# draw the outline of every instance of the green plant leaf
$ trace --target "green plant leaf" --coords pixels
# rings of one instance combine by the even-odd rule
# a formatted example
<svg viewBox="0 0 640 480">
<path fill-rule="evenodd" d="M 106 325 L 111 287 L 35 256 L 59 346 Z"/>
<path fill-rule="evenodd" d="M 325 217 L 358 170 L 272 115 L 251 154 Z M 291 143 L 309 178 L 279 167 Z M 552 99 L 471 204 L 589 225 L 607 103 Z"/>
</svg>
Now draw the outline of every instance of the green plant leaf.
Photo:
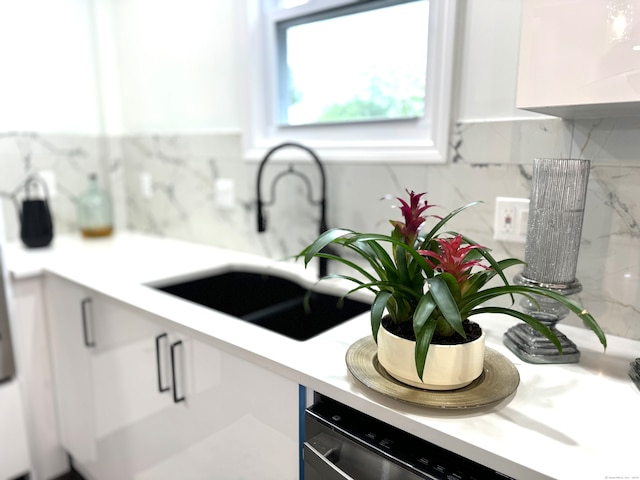
<svg viewBox="0 0 640 480">
<path fill-rule="evenodd" d="M 473 310 L 468 316 L 485 313 L 495 313 L 508 315 L 523 321 L 542 334 L 554 344 L 560 353 L 562 353 L 562 347 L 557 336 L 553 332 L 552 330 L 535 318 L 523 312 L 517 311 L 504 307 L 484 307 Z"/>
<path fill-rule="evenodd" d="M 420 300 L 418 303 L 413 316 L 413 330 L 417 338 L 422 330 L 427 321 L 437 306 L 430 292 L 427 292 Z"/>
<path fill-rule="evenodd" d="M 570 311 L 577 315 L 584 323 L 588 327 L 595 333 L 603 347 L 607 347 L 606 336 L 602 330 L 590 313 L 581 307 L 578 303 L 567 297 L 554 291 L 537 287 L 524 285 L 507 285 L 483 290 L 469 297 L 465 297 L 461 303 L 461 311 L 467 313 L 473 308 L 488 300 L 498 297 L 505 294 L 520 294 L 530 297 L 535 302 L 535 296 L 537 295 L 555 300 L 567 307 Z"/>
<path fill-rule="evenodd" d="M 377 294 L 379 290 L 376 288 L 374 288 L 378 286 L 378 281 L 374 279 L 373 281 L 369 282 L 364 282 L 360 279 L 355 278 L 345 274 L 331 274 L 321 278 L 316 284 L 324 280 L 331 279 L 338 279 L 347 280 L 358 285 L 357 287 L 353 288 L 343 295 L 344 298 L 356 292 L 365 289 L 369 289 L 372 293 Z"/>
<path fill-rule="evenodd" d="M 391 293 L 387 291 L 380 291 L 376 296 L 372 304 L 371 313 L 371 322 L 372 332 L 374 339 L 377 344 L 377 339 L 378 333 L 381 323 L 385 308 L 390 297 L 391 297 Z"/>
<path fill-rule="evenodd" d="M 368 233 L 363 233 L 361 234 L 353 234 L 349 239 L 345 241 L 345 246 L 351 243 L 358 242 L 385 242 L 401 248 L 411 255 L 413 261 L 417 263 L 428 275 L 433 275 L 433 270 L 426 260 L 412 247 L 399 240 L 393 238 L 387 235 Z"/>
<path fill-rule="evenodd" d="M 338 238 L 348 235 L 352 235 L 356 233 L 351 230 L 339 228 L 334 228 L 324 232 L 311 244 L 304 249 L 298 256 L 304 256 L 304 260 L 305 266 L 322 250 L 328 245 L 333 242 Z"/>
<path fill-rule="evenodd" d="M 359 242 L 359 244 L 362 243 L 362 249 L 367 251 L 368 254 L 378 259 L 379 264 L 383 267 L 386 272 L 395 270 L 395 265 L 391 257 L 387 252 L 381 245 L 374 241 L 368 242 Z"/>
<path fill-rule="evenodd" d="M 492 267 L 492 269 L 474 273 L 469 283 L 466 293 L 468 295 L 475 293 L 487 284 L 499 271 L 503 271 L 512 266 L 525 264 L 525 262 L 515 258 L 507 258 L 509 259 L 504 259 L 497 262 L 497 267 Z M 512 297 L 512 304 L 514 303 L 514 299 Z"/>
<path fill-rule="evenodd" d="M 316 257 L 320 258 L 324 258 L 335 261 L 343 264 L 355 270 L 361 274 L 366 278 L 373 282 L 378 280 L 366 270 L 354 263 L 343 257 L 331 254 L 325 253 L 317 253 Z M 336 274 L 327 275 L 324 279 L 333 278 L 348 278 L 344 276 Z M 355 281 L 351 276 L 347 279 Z"/>
<path fill-rule="evenodd" d="M 454 299 L 456 303 L 461 299 L 461 291 L 460 286 L 457 281 L 455 277 L 451 274 L 446 272 L 442 272 L 438 277 L 446 282 L 449 291 Z"/>
<path fill-rule="evenodd" d="M 509 282 L 504 274 L 502 265 L 494 259 L 494 257 L 490 254 L 488 249 L 482 249 L 478 251 L 480 251 L 485 259 L 489 262 L 495 274 L 499 275 L 503 281 L 504 285 L 509 285 Z"/>
<path fill-rule="evenodd" d="M 407 258 L 403 249 L 396 245 L 395 248 L 395 255 L 397 268 L 398 280 L 399 281 L 405 284 L 411 283 L 410 280 L 407 263 Z"/>
<path fill-rule="evenodd" d="M 500 270 L 504 271 L 506 269 L 512 266 L 519 265 L 523 265 L 526 263 L 525 262 L 519 259 L 515 258 L 507 258 L 499 261 L 497 263 L 500 268 Z"/>
<path fill-rule="evenodd" d="M 466 338 L 466 334 L 463 328 L 461 314 L 453 296 L 449 290 L 447 281 L 442 277 L 448 274 L 442 274 L 435 277 L 426 279 L 429 284 L 429 290 L 442 315 L 455 331 Z"/>
<path fill-rule="evenodd" d="M 416 341 L 414 353 L 416 368 L 420 380 L 422 380 L 428 352 L 435 330 L 437 322 L 435 318 L 429 317 L 422 327 L 416 334 Z"/>
<path fill-rule="evenodd" d="M 341 238 L 336 240 L 337 243 L 354 252 L 369 263 L 373 270 L 373 271 L 379 278 L 384 279 L 386 272 L 386 267 L 377 256 L 375 252 L 372 250 L 368 244 L 360 242 L 353 243 L 349 242 L 342 242 L 346 240 Z"/>
<path fill-rule="evenodd" d="M 466 209 L 484 202 L 476 201 L 463 206 L 456 209 L 451 212 L 446 216 L 439 221 L 429 232 L 424 238 L 420 249 L 426 249 L 428 242 L 437 235 L 440 229 L 450 220 L 455 216 Z"/>
<path fill-rule="evenodd" d="M 507 286 L 500 286 L 478 291 L 473 294 L 466 295 L 459 303 L 460 310 L 463 315 L 468 314 L 471 310 L 488 301 L 504 295 L 512 295 L 515 293 L 524 295 L 537 304 L 535 300 L 526 289 L 527 287 L 521 288 L 523 287 L 512 285 Z"/>
</svg>

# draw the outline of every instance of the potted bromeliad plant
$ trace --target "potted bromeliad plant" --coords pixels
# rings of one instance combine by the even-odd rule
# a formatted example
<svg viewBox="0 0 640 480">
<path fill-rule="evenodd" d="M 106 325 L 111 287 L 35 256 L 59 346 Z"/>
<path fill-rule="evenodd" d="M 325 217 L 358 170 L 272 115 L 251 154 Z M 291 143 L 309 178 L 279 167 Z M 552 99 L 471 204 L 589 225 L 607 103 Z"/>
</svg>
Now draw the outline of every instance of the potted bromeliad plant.
<svg viewBox="0 0 640 480">
<path fill-rule="evenodd" d="M 537 304 L 536 297 L 547 297 L 564 305 L 579 317 L 598 337 L 602 345 L 606 347 L 605 335 L 593 317 L 574 301 L 558 293 L 537 287 L 509 284 L 504 272 L 506 268 L 525 263 L 513 258 L 496 261 L 487 249 L 459 232 L 441 231 L 453 217 L 479 202 L 471 203 L 455 210 L 443 217 L 424 213 L 434 206 L 423 199 L 424 193 L 416 194 L 411 190 L 408 201 L 398 198 L 404 222 L 392 220 L 392 234 L 360 233 L 345 228 L 336 228 L 326 231 L 300 253 L 306 265 L 315 257 L 322 257 L 339 262 L 353 270 L 356 275 L 336 274 L 326 276 L 347 279 L 357 285 L 345 295 L 365 288 L 375 294 L 371 310 L 372 334 L 378 345 L 378 360 L 388 373 L 401 382 L 421 388 L 440 390 L 460 388 L 470 383 L 482 374 L 484 358 L 484 333 L 478 324 L 470 320 L 475 314 L 494 313 L 509 315 L 525 322 L 544 335 L 561 351 L 560 342 L 552 330 L 532 316 L 509 307 L 487 305 L 489 301 L 508 295 L 513 307 L 515 295 L 524 295 Z M 360 257 L 369 268 L 345 257 L 330 253 L 325 248 L 331 244 L 346 248 Z M 488 282 L 498 275 L 500 281 L 497 286 L 489 286 Z M 425 228 L 429 218 L 436 223 L 429 229 Z"/>
</svg>

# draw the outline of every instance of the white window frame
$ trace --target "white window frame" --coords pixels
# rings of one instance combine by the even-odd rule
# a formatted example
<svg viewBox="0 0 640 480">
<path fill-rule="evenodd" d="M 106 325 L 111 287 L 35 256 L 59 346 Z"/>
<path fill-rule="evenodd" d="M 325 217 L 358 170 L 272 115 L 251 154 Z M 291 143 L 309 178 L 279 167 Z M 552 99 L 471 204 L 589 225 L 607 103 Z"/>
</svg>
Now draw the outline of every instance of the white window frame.
<svg viewBox="0 0 640 480">
<path fill-rule="evenodd" d="M 243 100 L 244 158 L 253 162 L 262 159 L 270 148 L 286 141 L 302 143 L 315 150 L 324 162 L 446 163 L 448 154 L 455 31 L 456 0 L 430 0 L 426 114 L 418 119 L 396 119 L 353 123 L 279 126 L 276 121 L 277 95 L 276 22 L 295 17 L 318 12 L 329 8 L 357 3 L 363 0 L 310 0 L 307 4 L 288 9 L 273 8 L 278 0 L 244 0 L 240 32 L 241 48 L 247 55 L 242 75 L 243 83 L 241 90 Z M 295 149 L 284 149 L 281 157 L 288 160 L 302 158 Z"/>
</svg>

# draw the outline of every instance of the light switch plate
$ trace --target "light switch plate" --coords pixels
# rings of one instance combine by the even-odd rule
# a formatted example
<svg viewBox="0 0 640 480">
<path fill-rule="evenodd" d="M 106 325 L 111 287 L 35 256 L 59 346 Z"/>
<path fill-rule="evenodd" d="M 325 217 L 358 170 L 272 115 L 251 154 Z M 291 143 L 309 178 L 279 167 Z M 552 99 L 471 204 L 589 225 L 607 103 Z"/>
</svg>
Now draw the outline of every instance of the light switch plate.
<svg viewBox="0 0 640 480">
<path fill-rule="evenodd" d="M 526 237 L 529 207 L 529 199 L 524 198 L 502 197 L 496 197 L 495 207 L 494 228 L 494 239 L 518 243 L 526 243 Z"/>
</svg>

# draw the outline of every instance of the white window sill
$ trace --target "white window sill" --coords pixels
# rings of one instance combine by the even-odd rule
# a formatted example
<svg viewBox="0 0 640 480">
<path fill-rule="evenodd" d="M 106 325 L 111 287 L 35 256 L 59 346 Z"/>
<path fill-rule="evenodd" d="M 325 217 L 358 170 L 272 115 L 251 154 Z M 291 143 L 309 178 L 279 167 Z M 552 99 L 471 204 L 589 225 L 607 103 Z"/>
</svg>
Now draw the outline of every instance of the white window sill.
<svg viewBox="0 0 640 480">
<path fill-rule="evenodd" d="M 407 144 L 399 145 L 392 142 L 382 142 L 345 145 L 335 145 L 313 142 L 309 143 L 299 142 L 313 150 L 324 163 L 387 163 L 391 162 L 395 165 L 402 163 L 414 164 L 419 163 L 445 163 L 447 159 L 447 152 L 438 151 L 433 145 L 423 144 Z M 278 145 L 279 143 L 266 143 L 245 149 L 244 160 L 250 163 L 261 161 L 270 149 Z M 292 148 L 284 148 L 274 156 L 273 161 L 301 161 L 309 159 L 308 153 L 294 147 Z M 291 142 L 297 142 L 293 138 Z"/>
</svg>

